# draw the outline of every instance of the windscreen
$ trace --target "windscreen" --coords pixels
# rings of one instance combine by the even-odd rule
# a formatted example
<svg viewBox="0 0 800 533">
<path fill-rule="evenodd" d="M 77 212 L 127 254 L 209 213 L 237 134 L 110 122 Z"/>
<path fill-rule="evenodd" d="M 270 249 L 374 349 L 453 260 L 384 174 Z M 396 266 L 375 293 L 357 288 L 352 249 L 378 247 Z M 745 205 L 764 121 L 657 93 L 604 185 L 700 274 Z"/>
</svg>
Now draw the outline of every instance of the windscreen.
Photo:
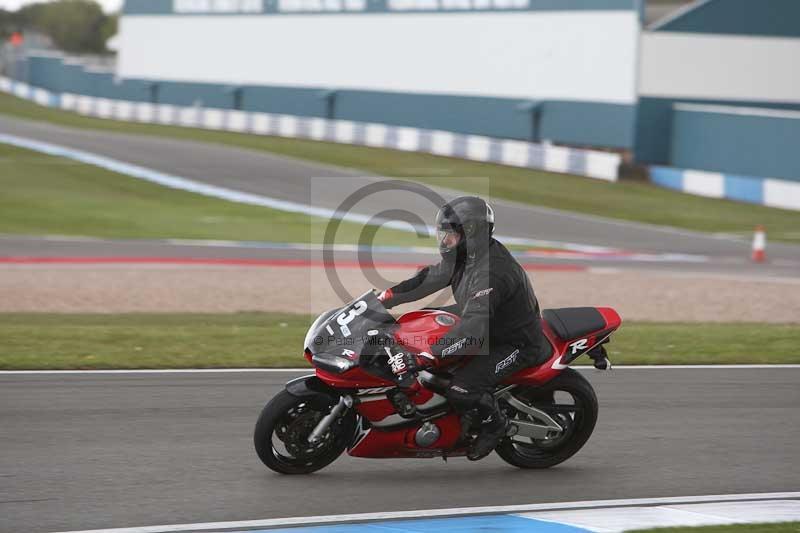
<svg viewBox="0 0 800 533">
<path fill-rule="evenodd" d="M 369 291 L 349 303 L 320 324 L 314 333 L 308 347 L 313 355 L 324 354 L 336 355 L 354 361 L 363 350 L 370 337 L 376 335 L 375 331 L 380 332 L 386 330 L 388 326 L 395 323 L 395 319 L 385 308 L 373 292 Z"/>
</svg>

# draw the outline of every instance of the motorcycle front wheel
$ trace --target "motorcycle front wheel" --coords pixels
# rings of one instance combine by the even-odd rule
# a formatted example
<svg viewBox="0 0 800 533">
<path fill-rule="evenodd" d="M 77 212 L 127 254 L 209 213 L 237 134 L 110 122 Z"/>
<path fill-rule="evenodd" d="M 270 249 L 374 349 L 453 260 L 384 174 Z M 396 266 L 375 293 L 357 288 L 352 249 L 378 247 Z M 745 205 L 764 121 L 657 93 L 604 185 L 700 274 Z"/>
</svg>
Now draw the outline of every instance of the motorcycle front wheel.
<svg viewBox="0 0 800 533">
<path fill-rule="evenodd" d="M 562 427 L 563 431 L 551 434 L 542 439 L 514 436 L 504 439 L 496 449 L 497 454 L 508 463 L 519 468 L 548 468 L 563 462 L 579 451 L 591 436 L 597 420 L 598 410 L 598 403 L 595 392 L 588 381 L 580 373 L 568 367 L 555 379 L 541 387 L 519 387 L 514 390 L 514 396 L 521 401 L 545 412 L 550 416 Z M 519 412 L 508 404 L 503 407 L 511 419 L 530 421 L 529 415 Z"/>
<path fill-rule="evenodd" d="M 257 454 L 263 463 L 272 470 L 284 474 L 308 474 L 323 468 L 340 456 L 347 447 L 354 432 L 356 422 L 355 415 L 350 409 L 336 420 L 315 444 L 308 443 L 308 437 L 321 419 L 328 414 L 335 403 L 324 408 L 306 398 L 298 398 L 284 390 L 274 397 L 263 409 L 256 424 L 254 434 L 254 443 Z"/>
</svg>

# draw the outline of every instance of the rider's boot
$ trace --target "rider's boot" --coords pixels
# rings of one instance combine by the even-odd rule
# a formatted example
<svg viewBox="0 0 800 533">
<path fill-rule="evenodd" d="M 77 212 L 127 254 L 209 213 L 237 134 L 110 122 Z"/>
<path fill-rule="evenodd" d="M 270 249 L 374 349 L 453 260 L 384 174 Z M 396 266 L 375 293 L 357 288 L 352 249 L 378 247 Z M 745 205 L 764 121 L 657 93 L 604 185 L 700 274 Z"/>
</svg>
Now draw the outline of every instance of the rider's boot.
<svg viewBox="0 0 800 533">
<path fill-rule="evenodd" d="M 468 459 L 474 461 L 480 460 L 490 454 L 497 446 L 506 435 L 509 422 L 507 417 L 499 407 L 493 395 L 485 392 L 477 406 L 477 410 L 483 421 L 480 429 L 480 433 L 467 454 Z"/>
<path fill-rule="evenodd" d="M 472 409 L 461 414 L 460 419 L 461 429 L 457 443 L 466 443 L 469 441 L 472 431 L 473 426 L 480 422 L 480 418 L 475 409 Z"/>
<path fill-rule="evenodd" d="M 404 418 L 410 419 L 415 417 L 417 411 L 416 406 L 409 398 L 404 389 L 397 387 L 387 391 L 386 395 L 400 416 Z"/>
</svg>

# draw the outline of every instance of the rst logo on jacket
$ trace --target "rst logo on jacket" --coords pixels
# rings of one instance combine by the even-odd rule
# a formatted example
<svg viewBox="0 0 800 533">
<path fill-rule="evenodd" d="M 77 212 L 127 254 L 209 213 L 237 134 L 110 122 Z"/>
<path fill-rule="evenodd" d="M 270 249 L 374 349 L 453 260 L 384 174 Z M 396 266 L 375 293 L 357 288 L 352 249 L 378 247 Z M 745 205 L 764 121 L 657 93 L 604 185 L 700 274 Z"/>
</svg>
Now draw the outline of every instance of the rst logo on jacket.
<svg viewBox="0 0 800 533">
<path fill-rule="evenodd" d="M 467 338 L 462 338 L 449 346 L 442 350 L 441 355 L 443 358 L 455 352 L 466 344 Z"/>
<path fill-rule="evenodd" d="M 519 350 L 517 349 L 504 359 L 498 363 L 497 363 L 495 371 L 496 375 L 498 373 L 515 362 L 519 352 Z"/>
<path fill-rule="evenodd" d="M 473 295 L 473 299 L 488 295 L 489 294 L 493 291 L 493 287 L 492 287 L 478 291 Z"/>
</svg>

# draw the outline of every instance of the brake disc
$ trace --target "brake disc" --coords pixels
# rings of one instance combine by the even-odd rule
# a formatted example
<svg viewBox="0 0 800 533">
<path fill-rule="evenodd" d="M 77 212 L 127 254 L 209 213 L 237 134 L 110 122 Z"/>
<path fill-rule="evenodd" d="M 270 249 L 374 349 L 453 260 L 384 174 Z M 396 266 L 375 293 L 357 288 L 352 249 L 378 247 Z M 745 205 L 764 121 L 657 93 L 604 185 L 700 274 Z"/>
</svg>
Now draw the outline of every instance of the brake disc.
<svg viewBox="0 0 800 533">
<path fill-rule="evenodd" d="M 326 446 L 330 437 L 330 431 L 326 432 L 318 442 L 314 444 L 308 442 L 308 438 L 323 416 L 319 412 L 311 411 L 300 415 L 290 423 L 285 432 L 284 444 L 288 452 L 297 458 L 302 458 L 311 456 L 317 453 Z"/>
</svg>

